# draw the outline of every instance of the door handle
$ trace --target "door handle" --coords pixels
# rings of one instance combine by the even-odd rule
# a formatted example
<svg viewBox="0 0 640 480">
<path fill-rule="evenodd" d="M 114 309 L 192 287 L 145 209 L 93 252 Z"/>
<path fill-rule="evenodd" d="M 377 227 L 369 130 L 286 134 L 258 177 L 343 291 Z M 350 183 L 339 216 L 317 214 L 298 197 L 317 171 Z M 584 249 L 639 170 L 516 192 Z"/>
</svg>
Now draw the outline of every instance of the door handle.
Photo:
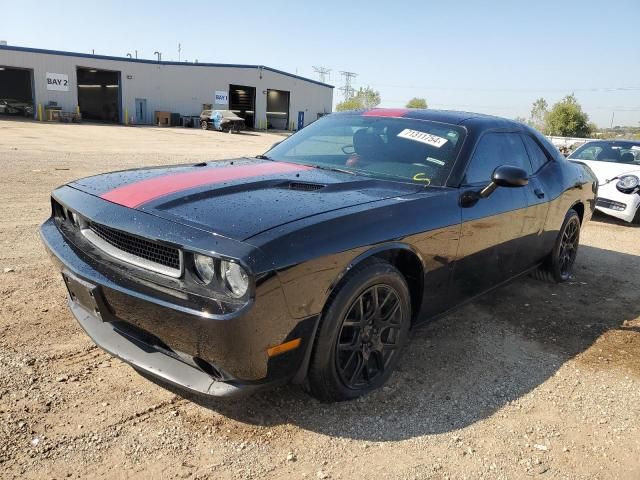
<svg viewBox="0 0 640 480">
<path fill-rule="evenodd" d="M 544 198 L 545 194 L 540 188 L 535 188 L 534 191 L 535 195 L 539 198 Z"/>
</svg>

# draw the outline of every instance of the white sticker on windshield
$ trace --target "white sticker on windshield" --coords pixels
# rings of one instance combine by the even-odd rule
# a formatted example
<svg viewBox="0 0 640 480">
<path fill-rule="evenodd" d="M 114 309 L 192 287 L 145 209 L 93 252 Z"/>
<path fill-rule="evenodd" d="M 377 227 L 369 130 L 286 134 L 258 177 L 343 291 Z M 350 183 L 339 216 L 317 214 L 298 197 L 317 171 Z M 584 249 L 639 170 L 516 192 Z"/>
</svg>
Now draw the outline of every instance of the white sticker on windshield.
<svg viewBox="0 0 640 480">
<path fill-rule="evenodd" d="M 438 148 L 442 147 L 448 140 L 444 138 L 431 134 L 423 132 L 410 129 L 405 129 L 396 136 L 398 137 L 407 139 L 423 143 Z"/>
</svg>

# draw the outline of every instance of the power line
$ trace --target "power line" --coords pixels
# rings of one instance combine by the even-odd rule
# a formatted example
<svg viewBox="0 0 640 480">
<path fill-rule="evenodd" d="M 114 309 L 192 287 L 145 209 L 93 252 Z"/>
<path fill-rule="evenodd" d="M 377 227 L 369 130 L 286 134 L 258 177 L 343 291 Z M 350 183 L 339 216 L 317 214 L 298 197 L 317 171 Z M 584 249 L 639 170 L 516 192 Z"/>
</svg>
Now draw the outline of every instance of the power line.
<svg viewBox="0 0 640 480">
<path fill-rule="evenodd" d="M 530 108 L 530 105 L 525 105 L 522 103 L 515 105 L 495 105 L 473 104 L 441 103 L 429 102 L 429 106 L 434 108 L 455 109 L 479 109 L 502 110 L 512 110 L 516 108 Z M 640 106 L 595 106 L 593 107 L 585 107 L 585 110 L 600 110 L 620 112 L 640 112 Z M 407 100 L 391 99 L 384 97 L 382 102 L 387 105 L 404 105 Z"/>
<path fill-rule="evenodd" d="M 330 75 L 331 69 L 327 68 L 328 67 L 316 66 L 311 67 L 313 68 L 314 72 L 318 74 L 319 81 L 325 84 L 327 79 L 330 79 Z"/>
<path fill-rule="evenodd" d="M 557 92 L 561 93 L 566 92 L 634 92 L 640 91 L 640 87 L 636 86 L 618 87 L 604 87 L 582 88 L 489 88 L 467 87 L 457 87 L 418 85 L 408 85 L 386 84 L 372 83 L 367 86 L 406 89 L 434 90 L 453 91 L 463 91 L 476 92 L 480 91 L 495 92 L 514 92 L 519 93 L 534 92 Z"/>
<path fill-rule="evenodd" d="M 353 72 L 341 71 L 340 74 L 342 75 L 344 82 L 344 86 L 338 89 L 342 91 L 345 102 L 354 96 L 354 89 L 352 85 L 352 81 L 358 74 Z"/>
</svg>

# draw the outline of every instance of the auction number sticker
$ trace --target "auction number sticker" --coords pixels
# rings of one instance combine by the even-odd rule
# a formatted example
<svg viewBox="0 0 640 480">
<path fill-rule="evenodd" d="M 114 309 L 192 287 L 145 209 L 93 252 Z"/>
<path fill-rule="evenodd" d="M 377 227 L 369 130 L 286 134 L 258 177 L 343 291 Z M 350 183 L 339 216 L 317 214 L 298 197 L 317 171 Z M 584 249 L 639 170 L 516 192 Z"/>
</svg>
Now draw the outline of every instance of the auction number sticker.
<svg viewBox="0 0 640 480">
<path fill-rule="evenodd" d="M 442 147 L 448 140 L 444 138 L 431 134 L 423 132 L 410 129 L 405 129 L 399 133 L 397 137 L 415 141 L 429 145 L 438 148 Z"/>
</svg>

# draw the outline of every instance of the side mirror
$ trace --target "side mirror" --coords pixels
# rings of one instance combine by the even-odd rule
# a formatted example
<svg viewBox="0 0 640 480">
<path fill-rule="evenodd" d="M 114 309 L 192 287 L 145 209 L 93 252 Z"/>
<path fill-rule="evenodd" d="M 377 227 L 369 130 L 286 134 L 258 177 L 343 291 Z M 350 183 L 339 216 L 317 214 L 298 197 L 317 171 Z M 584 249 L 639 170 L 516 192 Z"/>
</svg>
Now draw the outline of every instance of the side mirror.
<svg viewBox="0 0 640 480">
<path fill-rule="evenodd" d="M 479 192 L 480 198 L 486 198 L 492 194 L 498 186 L 511 188 L 527 186 L 529 179 L 529 175 L 524 169 L 509 165 L 503 165 L 496 168 L 492 174 L 491 182 Z"/>
</svg>

